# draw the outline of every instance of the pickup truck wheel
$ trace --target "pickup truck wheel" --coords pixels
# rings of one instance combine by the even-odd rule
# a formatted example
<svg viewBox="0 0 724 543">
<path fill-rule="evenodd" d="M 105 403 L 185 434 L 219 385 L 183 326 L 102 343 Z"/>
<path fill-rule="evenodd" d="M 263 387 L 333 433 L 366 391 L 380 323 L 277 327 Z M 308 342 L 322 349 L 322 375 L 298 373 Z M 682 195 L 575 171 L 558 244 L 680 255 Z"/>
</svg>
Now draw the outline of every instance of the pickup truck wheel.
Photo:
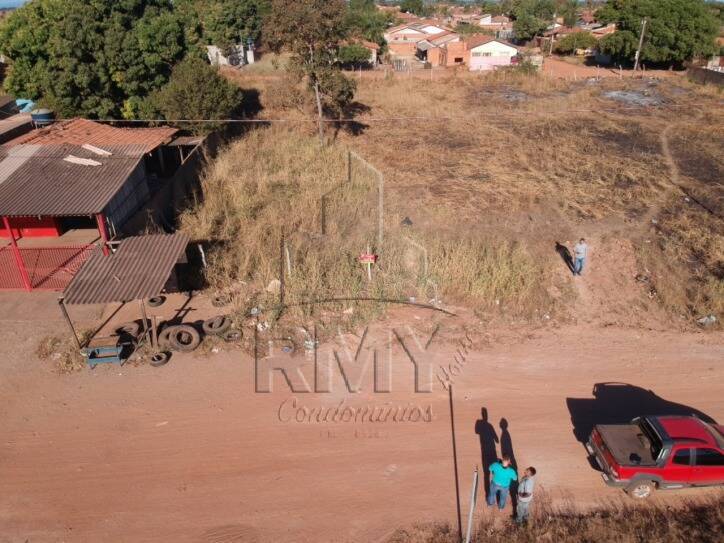
<svg viewBox="0 0 724 543">
<path fill-rule="evenodd" d="M 650 497 L 656 489 L 655 483 L 652 481 L 640 481 L 633 483 L 626 488 L 626 493 L 633 498 L 641 500 Z"/>
</svg>

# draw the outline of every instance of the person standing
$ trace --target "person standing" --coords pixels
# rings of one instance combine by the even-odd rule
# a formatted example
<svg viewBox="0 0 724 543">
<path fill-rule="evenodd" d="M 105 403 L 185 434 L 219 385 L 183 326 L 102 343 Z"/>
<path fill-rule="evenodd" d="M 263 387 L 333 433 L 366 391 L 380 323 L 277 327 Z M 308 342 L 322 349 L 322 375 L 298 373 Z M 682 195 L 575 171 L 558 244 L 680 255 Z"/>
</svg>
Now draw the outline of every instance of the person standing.
<svg viewBox="0 0 724 543">
<path fill-rule="evenodd" d="M 521 480 L 518 486 L 518 500 L 516 516 L 516 522 L 520 524 L 527 522 L 530 512 L 530 506 L 533 499 L 533 495 L 535 484 L 536 469 L 533 466 L 526 468 L 524 477 Z"/>
<path fill-rule="evenodd" d="M 487 503 L 489 507 L 493 507 L 497 501 L 499 510 L 504 510 L 510 490 L 511 483 L 517 480 L 517 474 L 511 465 L 511 458 L 507 455 L 503 455 L 502 461 L 493 463 L 490 467 L 491 482 L 490 486 L 490 490 L 487 497 Z"/>
<path fill-rule="evenodd" d="M 573 275 L 581 275 L 584 267 L 587 256 L 588 246 L 584 238 L 581 238 L 574 248 L 574 255 L 575 259 L 574 266 Z"/>
</svg>

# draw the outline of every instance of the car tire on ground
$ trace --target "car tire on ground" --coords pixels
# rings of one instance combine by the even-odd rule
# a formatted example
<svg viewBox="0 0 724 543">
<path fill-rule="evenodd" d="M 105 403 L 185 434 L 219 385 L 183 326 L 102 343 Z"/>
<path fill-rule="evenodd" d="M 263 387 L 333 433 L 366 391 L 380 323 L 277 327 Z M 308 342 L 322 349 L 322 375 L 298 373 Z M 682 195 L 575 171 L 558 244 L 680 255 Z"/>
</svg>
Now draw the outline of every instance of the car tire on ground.
<svg viewBox="0 0 724 543">
<path fill-rule="evenodd" d="M 153 308 L 161 306 L 166 300 L 166 296 L 157 296 L 150 298 L 148 301 L 148 305 Z"/>
<path fill-rule="evenodd" d="M 152 355 L 150 361 L 150 365 L 154 367 L 159 367 L 164 365 L 168 362 L 170 357 L 169 353 L 163 352 L 159 352 Z"/>
<path fill-rule="evenodd" d="M 626 493 L 631 497 L 638 500 L 642 500 L 650 497 L 656 489 L 656 485 L 653 481 L 647 480 L 640 480 L 632 483 L 625 489 Z"/>
<path fill-rule="evenodd" d="M 192 326 L 187 325 L 174 326 L 172 331 L 169 334 L 169 340 L 173 349 L 182 352 L 192 352 L 199 346 L 201 339 L 199 332 Z"/>
<path fill-rule="evenodd" d="M 159 347 L 163 349 L 168 348 L 172 348 L 172 345 L 170 341 L 170 335 L 175 327 L 174 325 L 168 325 L 163 327 L 158 334 L 158 341 Z"/>
<path fill-rule="evenodd" d="M 226 316 L 218 316 L 207 320 L 203 322 L 202 327 L 204 333 L 208 335 L 221 335 L 225 333 L 230 328 L 232 323 L 230 318 Z"/>
</svg>

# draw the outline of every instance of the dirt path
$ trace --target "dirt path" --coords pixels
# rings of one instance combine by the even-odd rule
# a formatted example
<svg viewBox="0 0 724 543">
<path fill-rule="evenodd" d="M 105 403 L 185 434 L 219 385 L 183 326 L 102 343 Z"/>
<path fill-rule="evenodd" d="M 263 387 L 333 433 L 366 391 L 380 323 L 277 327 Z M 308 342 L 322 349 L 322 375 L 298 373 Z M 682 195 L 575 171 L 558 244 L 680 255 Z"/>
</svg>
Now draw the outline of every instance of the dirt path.
<svg viewBox="0 0 724 543">
<path fill-rule="evenodd" d="M 395 528 L 423 520 L 452 518 L 454 507 L 447 395 L 439 386 L 431 393 L 413 394 L 411 367 L 400 347 L 393 350 L 393 392 L 382 395 L 366 391 L 351 395 L 335 388 L 333 394 L 291 394 L 277 375 L 272 394 L 254 393 L 253 363 L 242 355 L 220 354 L 206 358 L 176 357 L 164 369 L 103 367 L 62 378 L 25 354 L 27 325 L 5 320 L 5 340 L 0 347 L 3 380 L 0 391 L 0 541 L 75 542 L 122 541 L 226 542 L 283 541 L 380 541 Z M 467 497 L 472 469 L 481 463 L 481 447 L 474 428 L 484 406 L 500 446 L 512 449 L 520 466 L 535 464 L 541 486 L 557 504 L 573 501 L 582 507 L 622 495 L 606 487 L 588 463 L 582 445 L 575 439 L 571 419 L 583 413 L 616 413 L 627 418 L 646 408 L 669 409 L 673 401 L 724 419 L 721 391 L 724 338 L 721 334 L 680 334 L 582 324 L 572 327 L 525 330 L 490 330 L 476 334 L 463 365 L 454 370 L 457 427 L 463 495 Z M 337 423 L 293 422 L 301 407 L 337 406 L 343 399 L 350 406 L 377 405 L 418 406 L 432 414 L 431 422 Z M 383 331 L 411 324 L 419 328 L 430 318 L 424 313 L 404 313 L 367 337 L 380 347 L 391 341 Z M 444 335 L 429 353 L 436 366 L 453 362 L 454 347 Z M 595 382 L 628 382 L 617 398 L 590 395 Z M 698 492 L 686 491 L 656 497 L 671 503 Z M 309 361 L 293 359 L 308 371 Z M 501 418 L 507 419 L 507 432 L 502 433 Z"/>
</svg>

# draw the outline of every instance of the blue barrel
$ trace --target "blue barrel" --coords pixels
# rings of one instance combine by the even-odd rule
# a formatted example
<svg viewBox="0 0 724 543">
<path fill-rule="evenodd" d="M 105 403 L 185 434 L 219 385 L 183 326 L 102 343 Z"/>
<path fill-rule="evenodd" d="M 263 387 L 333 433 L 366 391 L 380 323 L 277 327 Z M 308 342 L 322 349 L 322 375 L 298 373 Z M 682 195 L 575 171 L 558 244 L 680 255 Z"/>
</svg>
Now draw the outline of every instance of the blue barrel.
<svg viewBox="0 0 724 543">
<path fill-rule="evenodd" d="M 33 123 L 37 126 L 46 126 L 52 124 L 54 121 L 55 116 L 54 112 L 48 109 L 43 108 L 41 109 L 36 109 L 31 112 L 31 118 Z"/>
</svg>

